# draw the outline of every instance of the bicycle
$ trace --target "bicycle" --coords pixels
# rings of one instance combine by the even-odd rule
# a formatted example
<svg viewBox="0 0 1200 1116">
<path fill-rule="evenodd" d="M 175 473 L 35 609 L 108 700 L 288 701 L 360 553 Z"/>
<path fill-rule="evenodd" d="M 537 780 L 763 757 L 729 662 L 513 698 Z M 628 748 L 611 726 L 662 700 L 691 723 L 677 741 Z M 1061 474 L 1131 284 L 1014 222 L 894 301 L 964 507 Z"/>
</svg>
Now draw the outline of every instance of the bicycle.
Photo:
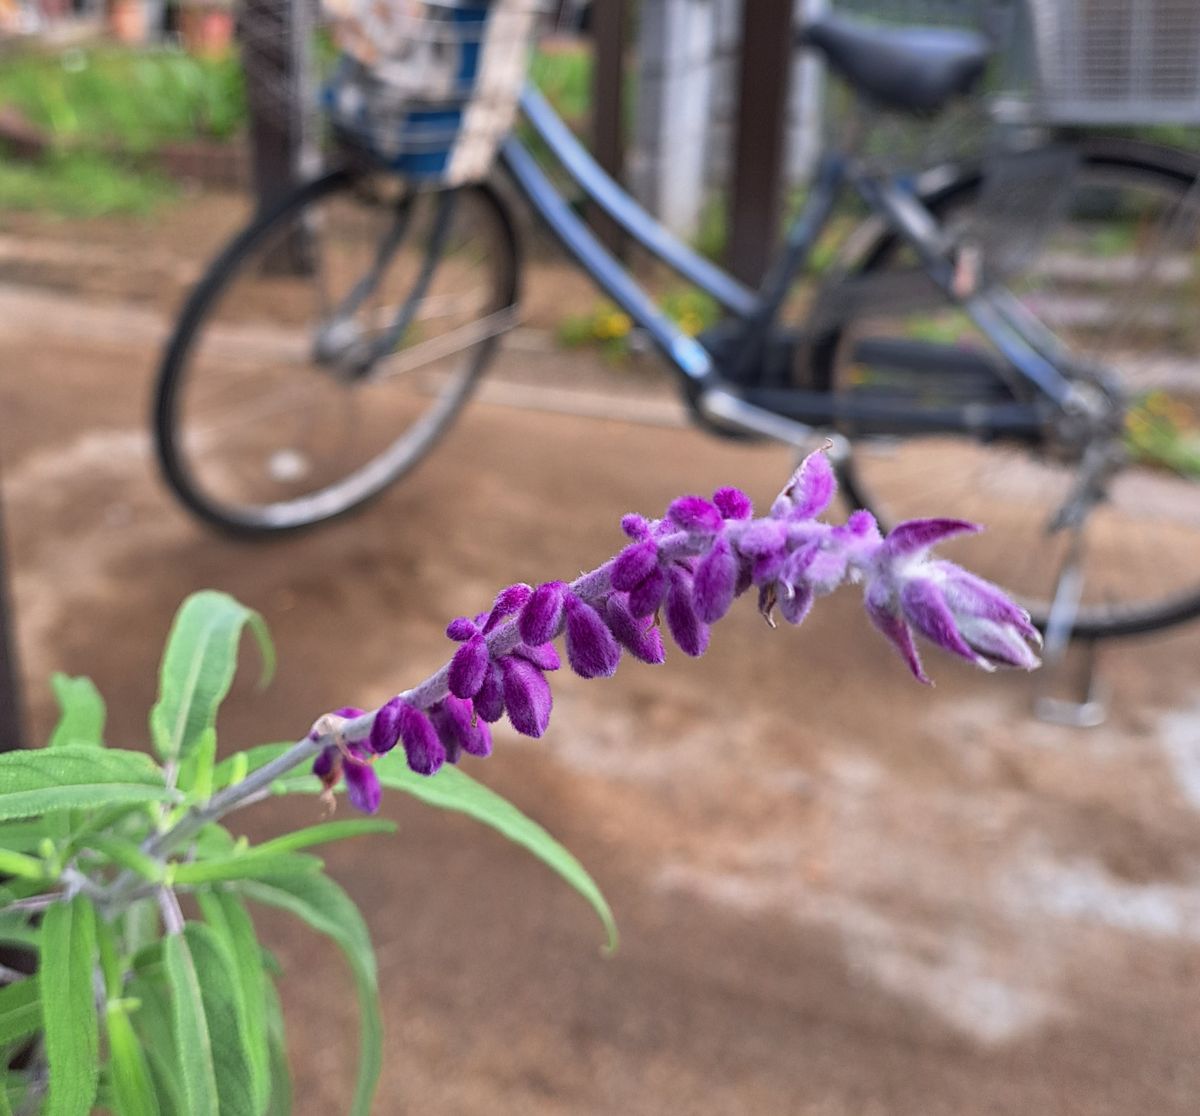
<svg viewBox="0 0 1200 1116">
<path fill-rule="evenodd" d="M 514 187 L 572 257 L 650 340 L 674 371 L 697 421 L 717 433 L 810 447 L 828 438 L 846 497 L 887 524 L 934 511 L 988 523 L 992 550 L 973 542 L 972 564 L 1016 592 L 1052 637 L 1090 640 L 1148 632 L 1200 616 L 1200 503 L 1196 499 L 1196 346 L 1197 160 L 1170 149 L 1114 138 L 1055 136 L 1016 153 L 1001 202 L 1016 182 L 1044 196 L 1033 236 L 994 208 L 997 190 L 979 166 L 943 165 L 912 179 L 873 167 L 861 154 L 866 125 L 843 149 L 824 155 L 808 196 L 761 288 L 751 290 L 667 232 L 602 170 L 534 88 L 520 94 L 520 112 L 540 148 L 644 250 L 716 301 L 726 316 L 697 339 L 682 332 L 587 228 L 516 132 L 503 139 L 498 160 Z M 348 511 L 378 494 L 421 460 L 458 414 L 517 313 L 519 242 L 508 203 L 490 182 L 425 191 L 358 149 L 353 160 L 304 185 L 237 235 L 189 298 L 164 355 L 154 409 L 158 450 L 166 478 L 185 505 L 218 528 L 251 534 L 301 529 Z M 977 90 L 992 49 L 981 35 L 959 30 L 885 31 L 831 15 L 799 29 L 798 45 L 818 52 L 864 107 L 933 116 Z M 861 198 L 870 215 L 845 241 L 855 247 L 850 260 L 813 300 L 805 328 L 782 319 L 816 241 L 847 189 Z M 1054 292 L 1065 278 L 1084 284 L 1086 297 Z M 261 373 L 267 391 L 249 398 Z"/>
</svg>

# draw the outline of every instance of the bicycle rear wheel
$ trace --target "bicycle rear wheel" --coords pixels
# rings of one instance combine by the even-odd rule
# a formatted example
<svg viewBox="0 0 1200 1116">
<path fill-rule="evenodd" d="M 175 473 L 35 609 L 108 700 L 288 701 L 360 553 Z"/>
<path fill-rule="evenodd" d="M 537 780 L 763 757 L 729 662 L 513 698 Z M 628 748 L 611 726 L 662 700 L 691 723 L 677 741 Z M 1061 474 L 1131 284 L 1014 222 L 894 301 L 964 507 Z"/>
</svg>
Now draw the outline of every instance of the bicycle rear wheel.
<svg viewBox="0 0 1200 1116">
<path fill-rule="evenodd" d="M 1072 175 L 1031 252 L 1004 276 L 1005 285 L 1075 352 L 1115 373 L 1129 399 L 1121 442 L 1124 464 L 1082 529 L 1082 594 L 1071 633 L 1080 638 L 1134 635 L 1200 616 L 1200 231 L 1200 193 L 1195 162 L 1172 151 L 1117 141 L 1082 141 Z M 1050 529 L 1078 477 L 1078 463 L 1055 454 L 1049 444 L 982 443 L 964 433 L 948 436 L 858 438 L 842 479 L 851 501 L 874 512 L 886 527 L 906 518 L 930 515 L 955 516 L 986 524 L 985 536 L 959 544 L 965 562 L 1015 593 L 1044 627 L 1071 533 Z M 845 324 L 823 348 L 825 384 L 836 393 L 912 398 L 917 391 L 955 392 L 954 377 L 924 376 L 922 368 L 889 368 L 861 356 L 872 351 L 868 339 L 904 337 L 987 355 L 988 343 L 961 311 L 943 302 L 941 307 L 870 313 Z M 978 174 L 959 177 L 925 201 L 950 231 L 976 226 L 985 187 Z M 911 251 L 884 233 L 865 255 L 861 275 L 920 278 Z M 1021 385 L 1005 384 L 1002 374 L 991 382 L 997 393 L 1020 397 Z M 967 375 L 958 386 L 970 394 L 980 386 Z"/>
<path fill-rule="evenodd" d="M 307 527 L 347 512 L 380 492 L 419 461 L 456 417 L 513 317 L 517 278 L 516 240 L 506 212 L 488 187 L 472 187 L 450 192 L 412 192 L 392 178 L 339 170 L 302 187 L 277 208 L 252 222 L 220 256 L 186 303 L 160 368 L 154 407 L 158 454 L 168 483 L 187 506 L 210 523 L 240 533 L 280 532 Z"/>
</svg>

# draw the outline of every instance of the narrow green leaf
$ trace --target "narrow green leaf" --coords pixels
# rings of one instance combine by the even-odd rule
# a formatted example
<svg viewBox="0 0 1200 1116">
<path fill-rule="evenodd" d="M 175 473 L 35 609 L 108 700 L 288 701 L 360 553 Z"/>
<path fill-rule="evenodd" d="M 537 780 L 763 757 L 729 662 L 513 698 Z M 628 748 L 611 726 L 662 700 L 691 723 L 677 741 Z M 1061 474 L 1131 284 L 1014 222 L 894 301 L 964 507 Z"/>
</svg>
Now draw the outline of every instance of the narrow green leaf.
<svg viewBox="0 0 1200 1116">
<path fill-rule="evenodd" d="M 67 902 L 56 903 L 48 909 L 43 920 L 40 968 L 44 1001 L 54 1009 L 44 1013 L 45 1047 L 50 1071 L 46 1116 L 87 1116 L 97 1093 L 99 1040 L 93 976 L 97 958 L 94 911 L 89 901 L 80 895 Z"/>
<path fill-rule="evenodd" d="M 218 707 L 228 693 L 236 669 L 238 644 L 243 631 L 248 625 L 258 641 L 264 662 L 263 681 L 268 679 L 273 668 L 273 650 L 262 617 L 224 593 L 208 590 L 192 594 L 182 605 L 175 618 L 160 668 L 159 697 L 150 714 L 151 735 L 159 755 L 169 762 L 179 762 L 206 737 L 214 733 Z"/>
<path fill-rule="evenodd" d="M 7 849 L 0 848 L 0 874 L 19 877 L 25 879 L 38 880 L 46 878 L 45 866 L 43 862 L 37 858 Z"/>
<path fill-rule="evenodd" d="M 190 1116 L 219 1116 L 218 1094 L 212 1047 L 199 980 L 189 944 L 184 935 L 179 933 L 166 936 L 163 949 L 164 966 L 171 997 L 172 1026 L 176 1047 L 174 1074 L 180 1082 L 185 1112 Z"/>
<path fill-rule="evenodd" d="M 282 755 L 294 746 L 294 742 L 283 742 L 258 745 L 232 755 L 216 764 L 213 774 L 213 782 L 214 790 L 219 790 L 242 780 L 249 774 Z"/>
<path fill-rule="evenodd" d="M 237 885 L 239 891 L 255 901 L 288 910 L 318 931 L 332 938 L 342 950 L 351 968 L 359 1000 L 361 1024 L 361 1050 L 355 1095 L 350 1111 L 352 1116 L 369 1116 L 371 1103 L 382 1063 L 382 1024 L 378 999 L 376 962 L 367 927 L 353 901 L 334 881 L 323 875 L 285 877 L 268 881 L 249 881 Z"/>
<path fill-rule="evenodd" d="M 105 1014 L 108 1055 L 106 1078 L 111 1088 L 113 1108 L 117 1116 L 160 1116 L 159 1110 L 145 1054 L 130 1020 L 130 1001 L 124 997 L 123 969 L 113 928 L 102 919 L 96 921 L 96 935 L 107 1000 Z"/>
<path fill-rule="evenodd" d="M 266 855 L 291 852 L 316 845 L 365 835 L 381 833 L 395 833 L 396 823 L 383 819 L 352 819 L 323 823 L 292 832 L 270 840 L 254 847 L 254 855 Z"/>
<path fill-rule="evenodd" d="M 16 911 L 0 912 L 0 942 L 17 944 L 36 947 L 39 940 L 39 931 L 30 923 L 31 916 L 28 912 Z"/>
<path fill-rule="evenodd" d="M 42 1026 L 39 978 L 35 975 L 0 988 L 0 1047 L 23 1039 L 36 1032 Z"/>
<path fill-rule="evenodd" d="M 30 817 L 68 808 L 109 806 L 118 803 L 147 802 L 177 799 L 178 795 L 165 786 L 162 771 L 149 756 L 138 752 L 113 749 L 99 750 L 87 745 L 65 744 L 52 749 L 20 750 L 0 754 L 0 819 Z"/>
<path fill-rule="evenodd" d="M 200 985 L 201 995 L 211 1049 L 218 1096 L 218 1106 L 221 1116 L 255 1116 L 257 1111 L 242 1021 L 238 1008 L 237 983 L 238 975 L 231 957 L 211 927 L 201 923 L 188 923 L 184 931 Z"/>
<path fill-rule="evenodd" d="M 55 673 L 51 679 L 51 685 L 60 708 L 60 719 L 51 736 L 47 747 L 55 748 L 67 744 L 76 744 L 102 748 L 106 713 L 105 703 L 91 679 L 84 677 L 70 677 L 61 673 Z"/>
<path fill-rule="evenodd" d="M 192 800 L 204 801 L 211 797 L 213 786 L 213 778 L 217 743 L 215 731 L 206 731 L 200 735 L 194 746 L 181 763 L 177 782 L 179 786 Z"/>
<path fill-rule="evenodd" d="M 287 1055 L 282 1008 L 274 982 L 267 977 L 265 981 L 266 995 L 267 1031 L 270 1059 L 271 1081 L 269 1103 L 266 1116 L 293 1116 L 293 1098 L 291 1074 Z"/>
<path fill-rule="evenodd" d="M 599 916 L 607 934 L 607 947 L 610 952 L 617 947 L 618 933 L 611 910 L 598 886 L 578 860 L 542 827 L 502 797 L 456 767 L 447 765 L 432 777 L 417 775 L 407 767 L 402 749 L 396 749 L 376 760 L 374 768 L 382 786 L 409 794 L 429 805 L 466 815 L 494 829 L 541 860 L 584 897 Z M 297 774 L 278 781 L 272 786 L 276 793 L 321 793 L 319 780 L 307 774 Z"/>
<path fill-rule="evenodd" d="M 13 1110 L 10 1102 L 9 1093 L 10 1085 L 9 1074 L 6 1068 L 0 1071 L 0 1116 L 13 1116 Z"/>
<path fill-rule="evenodd" d="M 164 1114 L 186 1116 L 187 1111 L 182 1092 L 181 1071 L 177 1064 L 172 1011 L 167 988 L 161 939 L 156 950 L 144 950 L 134 961 L 134 975 L 127 985 L 128 994 L 139 1002 L 139 1006 L 132 1019 L 136 1034 L 146 1055 L 156 1095 Z"/>
<path fill-rule="evenodd" d="M 256 1113 L 264 1110 L 271 1092 L 271 1068 L 267 1026 L 266 980 L 261 950 L 252 921 L 241 899 L 233 893 L 213 890 L 200 893 L 197 897 L 202 914 L 220 942 L 237 976 L 233 984 L 240 1032 L 243 1037 Z"/>
<path fill-rule="evenodd" d="M 117 865 L 133 872 L 152 882 L 159 883 L 164 879 L 165 871 L 163 864 L 143 852 L 137 843 L 111 834 L 94 834 L 88 841 L 89 846 L 107 857 Z"/>
<path fill-rule="evenodd" d="M 323 863 L 319 858 L 303 854 L 268 855 L 262 856 L 252 850 L 240 855 L 171 865 L 169 871 L 174 885 L 188 885 L 245 879 L 270 878 L 286 875 L 311 874 L 321 870 Z"/>
</svg>

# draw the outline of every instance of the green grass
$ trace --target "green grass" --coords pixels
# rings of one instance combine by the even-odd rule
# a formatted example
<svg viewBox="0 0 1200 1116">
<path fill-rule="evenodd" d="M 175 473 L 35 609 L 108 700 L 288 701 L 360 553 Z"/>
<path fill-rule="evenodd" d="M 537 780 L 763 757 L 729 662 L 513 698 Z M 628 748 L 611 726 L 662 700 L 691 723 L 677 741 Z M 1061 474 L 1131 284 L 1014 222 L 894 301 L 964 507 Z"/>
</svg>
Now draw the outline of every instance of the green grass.
<svg viewBox="0 0 1200 1116">
<path fill-rule="evenodd" d="M 71 50 L 58 55 L 30 54 L 8 58 L 0 69 L 0 105 L 14 105 L 34 124 L 49 131 L 55 142 L 92 146 L 116 146 L 129 151 L 148 151 L 164 143 L 204 138 L 227 139 L 241 127 L 246 116 L 242 79 L 236 57 L 200 59 L 175 50 L 136 51 L 116 46 L 83 51 Z"/>
<path fill-rule="evenodd" d="M 65 217 L 92 217 L 110 214 L 146 214 L 175 196 L 176 188 L 171 182 L 160 176 L 126 170 L 105 157 L 91 154 L 54 155 L 35 163 L 0 160 L 0 212 L 22 210 L 46 211 Z"/>
<path fill-rule="evenodd" d="M 575 128 L 586 122 L 591 107 L 592 56 L 585 44 L 576 49 L 560 48 L 551 51 L 537 50 L 532 56 L 529 74 L 532 81 L 552 105 L 557 113 Z"/>
</svg>

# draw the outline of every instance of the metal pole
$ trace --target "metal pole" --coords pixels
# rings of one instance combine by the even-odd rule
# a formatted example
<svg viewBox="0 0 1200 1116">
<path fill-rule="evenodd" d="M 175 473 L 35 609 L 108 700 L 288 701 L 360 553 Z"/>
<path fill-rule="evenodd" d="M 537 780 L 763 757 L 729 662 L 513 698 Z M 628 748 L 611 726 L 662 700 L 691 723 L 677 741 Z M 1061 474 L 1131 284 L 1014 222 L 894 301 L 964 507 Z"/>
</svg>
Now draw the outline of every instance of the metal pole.
<svg viewBox="0 0 1200 1116">
<path fill-rule="evenodd" d="M 629 27 L 629 9 L 625 0 L 605 0 L 591 7 L 591 29 L 594 45 L 593 57 L 591 138 L 593 153 L 603 169 L 619 182 L 623 178 L 625 153 L 623 107 L 624 63 Z M 587 216 L 603 243 L 616 254 L 623 256 L 627 240 L 617 224 L 594 206 Z"/>
<path fill-rule="evenodd" d="M 7 559 L 3 512 L 2 486 L 0 486 L 0 751 L 8 751 L 24 746 L 21 699 L 11 604 L 7 570 Z"/>
<path fill-rule="evenodd" d="M 298 124 L 297 25 L 295 5 L 300 0 L 245 0 L 239 26 L 249 120 L 250 159 L 253 190 L 259 209 L 268 206 L 286 194 L 295 179 L 300 140 Z"/>
<path fill-rule="evenodd" d="M 737 86 L 738 107 L 735 133 L 727 263 L 733 274 L 750 285 L 761 281 L 778 237 L 781 214 L 784 145 L 788 83 L 793 53 L 793 0 L 743 0 Z"/>
</svg>

